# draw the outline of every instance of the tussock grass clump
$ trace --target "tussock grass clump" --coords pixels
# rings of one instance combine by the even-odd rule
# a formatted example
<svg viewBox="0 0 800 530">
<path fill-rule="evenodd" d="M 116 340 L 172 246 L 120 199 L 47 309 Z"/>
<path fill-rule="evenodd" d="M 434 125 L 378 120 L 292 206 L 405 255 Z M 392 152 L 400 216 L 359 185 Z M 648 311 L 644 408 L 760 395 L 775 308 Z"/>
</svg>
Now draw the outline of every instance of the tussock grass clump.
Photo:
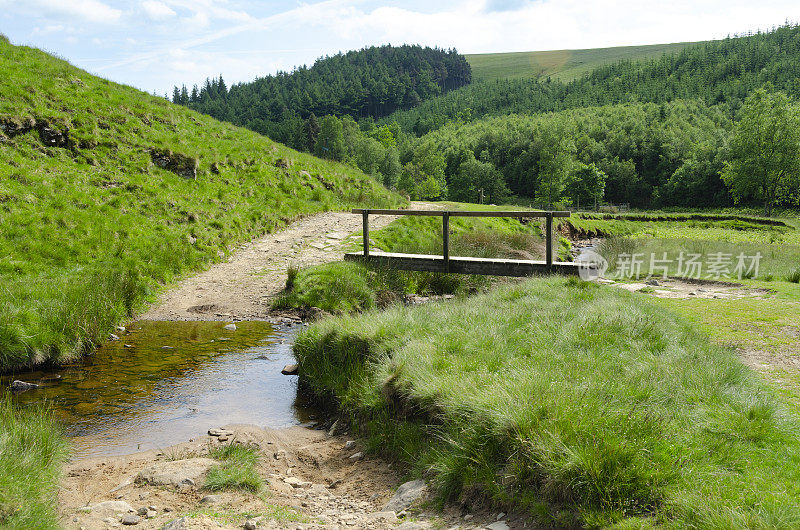
<svg viewBox="0 0 800 530">
<path fill-rule="evenodd" d="M 204 486 L 206 490 L 217 491 L 228 489 L 236 489 L 257 492 L 263 487 L 263 480 L 258 473 L 256 467 L 258 463 L 259 457 L 257 448 L 238 444 L 228 444 L 213 449 L 210 453 L 211 457 L 222 462 L 218 465 L 214 465 L 209 471 Z"/>
<path fill-rule="evenodd" d="M 57 501 L 56 497 L 61 468 L 67 456 L 67 444 L 55 424 L 50 414 L 45 410 L 14 410 L 10 397 L 0 397 L 0 527 L 11 529 L 59 529 L 56 509 Z"/>
<path fill-rule="evenodd" d="M 797 268 L 790 272 L 787 277 L 787 281 L 793 283 L 800 283 L 800 267 L 797 267 Z"/>
<path fill-rule="evenodd" d="M 326 264 L 300 269 L 291 282 L 292 286 L 276 298 L 272 305 L 273 309 L 287 309 L 316 307 L 334 313 L 360 312 L 371 309 L 386 307 L 397 301 L 405 294 L 426 294 L 430 295 L 457 294 L 474 291 L 487 285 L 487 279 L 473 276 L 401 271 L 380 267 L 368 267 L 360 263 L 352 262 L 332 262 Z"/>
<path fill-rule="evenodd" d="M 431 472 L 443 500 L 477 490 L 498 503 L 511 503 L 551 525 L 704 527 L 797 527 L 800 523 L 800 446 L 797 420 L 779 408 L 768 391 L 731 352 L 715 345 L 676 316 L 634 294 L 573 279 L 538 279 L 455 302 L 326 319 L 304 331 L 294 349 L 312 389 L 339 402 L 375 447 L 409 464 L 419 472 Z"/>
</svg>

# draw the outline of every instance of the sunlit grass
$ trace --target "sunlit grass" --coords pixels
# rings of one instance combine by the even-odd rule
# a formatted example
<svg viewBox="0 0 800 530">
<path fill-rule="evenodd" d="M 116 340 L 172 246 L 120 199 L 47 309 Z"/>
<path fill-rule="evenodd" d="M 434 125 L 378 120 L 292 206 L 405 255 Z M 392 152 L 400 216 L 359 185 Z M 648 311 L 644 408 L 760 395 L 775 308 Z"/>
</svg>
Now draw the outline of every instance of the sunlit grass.
<svg viewBox="0 0 800 530">
<path fill-rule="evenodd" d="M 749 527 L 791 528 L 800 525 L 800 448 L 797 420 L 773 399 L 773 393 L 740 363 L 732 351 L 716 345 L 668 310 L 647 300 L 646 295 L 564 279 L 532 280 L 459 301 L 323 320 L 299 336 L 295 348 L 306 378 L 320 394 L 332 396 L 355 417 L 373 446 L 429 474 L 445 499 L 476 488 L 497 501 L 529 511 L 548 525 L 599 527 L 610 525 L 718 528 Z"/>
<path fill-rule="evenodd" d="M 1 396 L 0 401 L 0 527 L 10 529 L 60 529 L 56 511 L 58 482 L 61 475 L 61 467 L 66 459 L 67 445 L 50 414 L 45 410 L 14 410 L 9 396 Z"/>
<path fill-rule="evenodd" d="M 228 444 L 213 449 L 210 453 L 211 457 L 220 461 L 220 464 L 213 466 L 209 471 L 203 488 L 213 491 L 236 489 L 257 492 L 263 487 L 263 481 L 256 468 L 259 458 L 258 448 L 237 444 Z"/>
</svg>

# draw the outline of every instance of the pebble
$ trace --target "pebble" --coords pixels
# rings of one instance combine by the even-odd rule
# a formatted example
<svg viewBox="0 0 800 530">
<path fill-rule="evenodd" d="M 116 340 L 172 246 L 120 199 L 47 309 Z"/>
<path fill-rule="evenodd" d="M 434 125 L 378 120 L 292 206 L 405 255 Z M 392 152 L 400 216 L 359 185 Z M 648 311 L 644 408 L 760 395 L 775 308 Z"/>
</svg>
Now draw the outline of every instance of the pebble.
<svg viewBox="0 0 800 530">
<path fill-rule="evenodd" d="M 235 433 L 232 431 L 220 428 L 213 428 L 208 430 L 208 435 L 210 436 L 219 437 L 223 436 L 228 437 L 233 435 Z"/>
<path fill-rule="evenodd" d="M 200 504 L 216 504 L 222 501 L 221 496 L 217 495 L 207 495 L 200 500 Z"/>
<path fill-rule="evenodd" d="M 337 419 L 331 426 L 328 432 L 328 436 L 334 436 L 338 433 L 339 427 L 339 420 Z"/>
<path fill-rule="evenodd" d="M 112 334 L 109 335 L 109 339 L 112 341 L 116 341 L 119 340 L 119 336 L 116 336 L 118 335 L 112 333 Z"/>
<path fill-rule="evenodd" d="M 180 530 L 185 528 L 184 521 L 185 523 L 185 518 L 181 518 L 172 520 L 163 527 L 162 530 Z"/>
<path fill-rule="evenodd" d="M 124 515 L 121 521 L 123 525 L 136 525 L 140 522 L 141 518 L 137 515 L 133 514 Z"/>
<path fill-rule="evenodd" d="M 345 442 L 344 448 L 345 450 L 349 450 L 355 447 L 356 443 L 356 442 L 352 440 L 349 440 Z"/>
<path fill-rule="evenodd" d="M 281 371 L 281 374 L 286 375 L 297 375 L 299 371 L 299 365 L 297 364 L 286 364 Z"/>
<path fill-rule="evenodd" d="M 261 517 L 254 517 L 256 518 L 248 519 L 244 524 L 244 526 L 245 530 L 256 530 L 258 525 L 258 522 L 263 518 Z"/>
<path fill-rule="evenodd" d="M 233 323 L 231 323 L 224 326 L 223 329 L 230 331 L 236 331 L 237 328 L 235 324 Z"/>
<path fill-rule="evenodd" d="M 312 482 L 303 481 L 296 477 L 291 476 L 290 477 L 286 477 L 283 481 L 294 488 L 308 488 L 312 486 Z"/>
<path fill-rule="evenodd" d="M 354 461 L 359 460 L 363 458 L 363 453 L 361 452 L 357 452 L 350 456 L 349 459 Z"/>
</svg>

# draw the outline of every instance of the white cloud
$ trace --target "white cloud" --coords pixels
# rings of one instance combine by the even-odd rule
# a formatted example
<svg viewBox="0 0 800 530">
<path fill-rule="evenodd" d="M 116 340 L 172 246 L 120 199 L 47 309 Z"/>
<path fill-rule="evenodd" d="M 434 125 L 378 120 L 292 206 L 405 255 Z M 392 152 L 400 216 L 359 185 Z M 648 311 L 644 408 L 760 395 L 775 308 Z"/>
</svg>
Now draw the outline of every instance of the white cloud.
<svg viewBox="0 0 800 530">
<path fill-rule="evenodd" d="M 226 8 L 219 4 L 225 3 L 218 0 L 165 0 L 170 6 L 190 11 L 194 14 L 203 13 L 210 18 L 220 20 L 238 22 L 250 22 L 256 19 L 245 11 Z"/>
<path fill-rule="evenodd" d="M 181 24 L 184 31 L 188 29 L 193 32 L 198 31 L 204 29 L 208 27 L 210 22 L 209 17 L 205 12 L 196 12 L 193 16 L 181 19 Z"/>
<path fill-rule="evenodd" d="M 90 22 L 101 23 L 111 23 L 116 22 L 122 17 L 122 11 L 112 7 L 98 0 L 29 0 L 27 8 L 39 9 L 43 13 L 56 16 L 67 16 L 79 18 Z"/>
<path fill-rule="evenodd" d="M 176 16 L 176 12 L 171 8 L 162 2 L 153 0 L 150 0 L 142 2 L 141 6 L 147 16 L 153 20 L 158 21 L 166 20 Z"/>
<path fill-rule="evenodd" d="M 31 31 L 35 35 L 46 35 L 54 33 L 58 33 L 68 31 L 67 27 L 61 24 L 55 25 L 49 25 L 42 27 L 36 27 Z"/>
<path fill-rule="evenodd" d="M 238 0 L 138 0 L 121 15 L 128 31 L 109 35 L 89 24 L 79 25 L 81 37 L 103 37 L 107 47 L 97 60 L 97 50 L 90 51 L 99 72 L 150 90 L 166 83 L 195 81 L 221 72 L 230 84 L 313 62 L 316 57 L 371 45 L 411 43 L 457 49 L 463 53 L 480 53 L 601 47 L 713 39 L 748 30 L 766 29 L 787 19 L 800 20 L 800 5 L 794 0 L 769 0 L 757 5 L 750 0 L 720 0 L 716 1 L 674 0 L 667 4 L 650 0 L 454 0 L 436 2 L 361 0 L 286 0 L 284 10 L 273 11 L 278 2 L 267 5 Z M 85 6 L 113 0 L 0 0 L 0 14 L 7 5 L 9 11 L 30 13 L 31 17 L 46 18 L 38 26 L 43 33 L 48 25 L 66 24 L 64 16 L 47 18 L 59 5 L 62 13 L 88 13 Z M 143 15 L 149 7 L 151 15 L 167 17 L 157 25 Z M 50 6 L 32 11 L 29 5 Z M 115 39 L 120 45 L 115 50 L 111 44 Z M 68 9 L 62 2 L 72 2 Z"/>
</svg>

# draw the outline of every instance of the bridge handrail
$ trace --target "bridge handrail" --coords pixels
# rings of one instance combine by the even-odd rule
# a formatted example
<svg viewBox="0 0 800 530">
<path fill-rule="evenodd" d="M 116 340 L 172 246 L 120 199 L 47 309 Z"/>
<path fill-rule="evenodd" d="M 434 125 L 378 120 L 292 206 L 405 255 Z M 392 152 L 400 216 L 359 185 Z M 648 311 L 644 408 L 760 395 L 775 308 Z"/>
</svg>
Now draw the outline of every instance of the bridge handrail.
<svg viewBox="0 0 800 530">
<path fill-rule="evenodd" d="M 547 268 L 551 268 L 553 263 L 552 232 L 552 222 L 554 217 L 564 218 L 570 216 L 570 211 L 481 211 L 459 210 L 414 210 L 392 209 L 353 209 L 352 213 L 362 215 L 363 223 L 363 258 L 369 258 L 369 226 L 368 221 L 369 215 L 429 216 L 442 217 L 443 253 L 443 259 L 445 267 L 445 271 L 449 272 L 449 217 L 510 217 L 525 218 L 542 217 L 546 218 L 545 247 L 545 260 Z"/>
<path fill-rule="evenodd" d="M 570 217 L 571 213 L 568 211 L 540 211 L 536 210 L 508 211 L 482 211 L 460 210 L 416 210 L 394 209 L 352 209 L 352 214 L 383 215 L 418 216 L 459 217 L 518 217 L 522 218 L 531 217 Z"/>
</svg>

